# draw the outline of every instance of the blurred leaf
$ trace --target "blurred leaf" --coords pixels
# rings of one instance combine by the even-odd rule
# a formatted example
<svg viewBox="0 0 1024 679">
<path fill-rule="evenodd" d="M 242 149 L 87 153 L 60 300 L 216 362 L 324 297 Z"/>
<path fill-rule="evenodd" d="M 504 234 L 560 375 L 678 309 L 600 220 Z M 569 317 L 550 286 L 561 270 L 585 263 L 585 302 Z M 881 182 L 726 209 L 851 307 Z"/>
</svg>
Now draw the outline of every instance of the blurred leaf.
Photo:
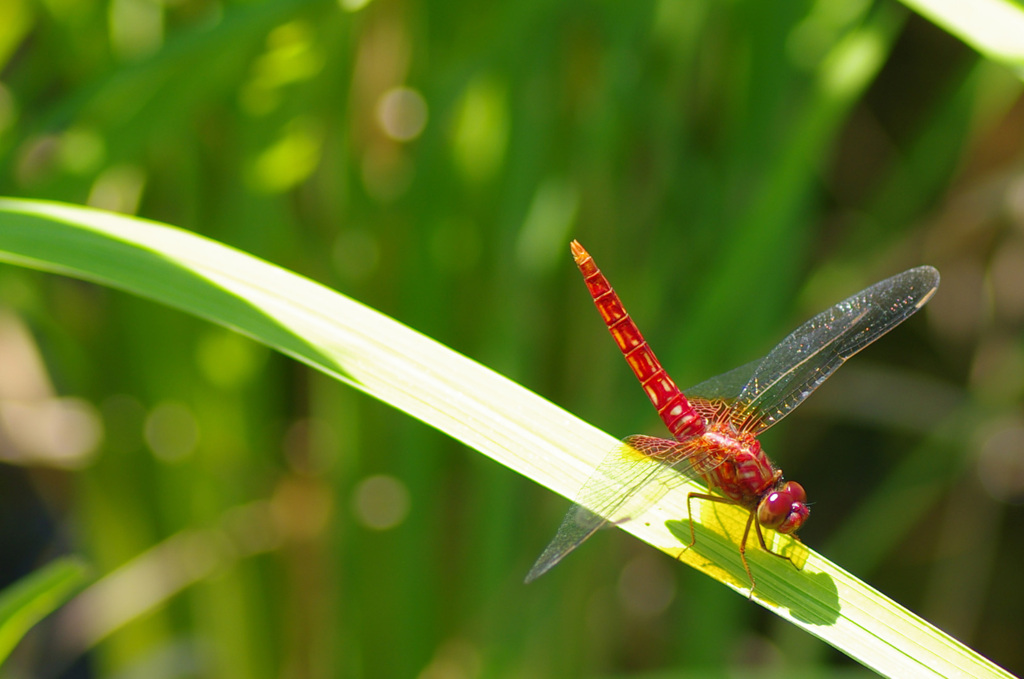
<svg viewBox="0 0 1024 679">
<path fill-rule="evenodd" d="M 14 263 L 96 281 L 159 301 L 240 331 L 412 415 L 566 497 L 572 496 L 616 440 L 505 378 L 393 320 L 312 281 L 205 238 L 148 221 L 71 206 L 33 201 L 0 200 L 0 258 Z M 1010 676 L 990 662 L 794 540 L 783 537 L 775 547 L 803 566 L 800 571 L 755 549 L 749 555 L 759 583 L 752 599 L 878 672 L 892 676 Z M 747 584 L 735 547 L 746 513 L 735 507 L 717 507 L 699 523 L 696 546 L 684 550 L 671 520 L 685 515 L 688 484 L 674 489 L 663 503 L 621 526 L 627 531 L 746 595 Z"/>
<path fill-rule="evenodd" d="M 19 642 L 33 626 L 64 603 L 86 580 L 86 566 L 77 558 L 62 558 L 54 561 L 20 580 L 0 593 L 0 663 L 4 662 Z"/>
</svg>

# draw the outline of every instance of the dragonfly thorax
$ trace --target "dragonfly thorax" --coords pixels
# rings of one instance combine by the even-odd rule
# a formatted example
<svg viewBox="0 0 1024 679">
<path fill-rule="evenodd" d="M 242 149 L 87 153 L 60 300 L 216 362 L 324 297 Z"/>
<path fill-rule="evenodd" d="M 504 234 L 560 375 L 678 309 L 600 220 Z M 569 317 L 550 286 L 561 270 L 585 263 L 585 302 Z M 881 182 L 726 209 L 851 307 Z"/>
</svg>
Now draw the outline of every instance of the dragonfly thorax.
<svg viewBox="0 0 1024 679">
<path fill-rule="evenodd" d="M 722 494 L 739 505 L 751 510 L 756 508 L 763 497 L 777 484 L 782 475 L 772 464 L 761 448 L 760 443 L 751 435 L 743 432 L 737 433 L 728 424 L 722 425 L 712 424 L 712 428 L 701 437 L 703 443 L 709 447 L 711 456 L 721 456 L 725 461 L 705 476 L 709 487 L 718 489 Z"/>
<path fill-rule="evenodd" d="M 716 425 L 702 436 L 702 441 L 709 446 L 709 454 L 723 456 L 725 461 L 705 475 L 709 487 L 717 489 L 730 500 L 756 514 L 757 521 L 761 526 L 786 534 L 795 532 L 809 516 L 809 509 L 806 504 L 806 494 L 801 485 L 795 482 L 782 482 L 782 472 L 773 465 L 754 436 L 744 432 L 736 432 L 728 422 Z"/>
</svg>

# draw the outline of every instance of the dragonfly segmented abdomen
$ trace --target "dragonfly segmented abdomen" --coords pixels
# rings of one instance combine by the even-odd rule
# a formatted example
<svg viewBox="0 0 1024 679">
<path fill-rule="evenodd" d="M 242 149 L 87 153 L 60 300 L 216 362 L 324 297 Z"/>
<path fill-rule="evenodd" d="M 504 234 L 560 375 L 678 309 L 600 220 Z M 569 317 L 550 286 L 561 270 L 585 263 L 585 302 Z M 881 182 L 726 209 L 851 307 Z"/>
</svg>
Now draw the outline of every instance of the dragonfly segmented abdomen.
<svg viewBox="0 0 1024 679">
<path fill-rule="evenodd" d="M 625 310 L 619 298 L 590 256 L 577 242 L 573 241 L 572 252 L 596 306 L 612 336 L 654 407 L 673 436 L 680 441 L 703 434 L 705 430 L 705 423 L 664 369 L 636 325 Z"/>
</svg>

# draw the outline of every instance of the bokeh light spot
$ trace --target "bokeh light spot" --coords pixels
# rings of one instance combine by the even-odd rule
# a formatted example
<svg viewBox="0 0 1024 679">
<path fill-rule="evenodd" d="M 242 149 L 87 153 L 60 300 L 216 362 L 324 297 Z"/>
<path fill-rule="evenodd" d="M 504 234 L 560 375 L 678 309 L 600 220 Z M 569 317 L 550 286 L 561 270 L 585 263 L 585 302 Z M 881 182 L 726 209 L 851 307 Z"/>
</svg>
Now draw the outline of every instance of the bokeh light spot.
<svg viewBox="0 0 1024 679">
<path fill-rule="evenodd" d="M 138 167 L 127 165 L 118 165 L 106 169 L 97 177 L 92 186 L 87 202 L 90 206 L 124 214 L 136 214 L 141 199 L 146 179 L 145 173 Z"/>
<path fill-rule="evenodd" d="M 210 383 L 222 388 L 234 388 L 244 385 L 257 374 L 266 357 L 266 352 L 263 347 L 233 332 L 220 329 L 213 329 L 205 334 L 200 340 L 197 347 L 197 362 L 204 376 Z"/>
<path fill-rule="evenodd" d="M 94 406 L 90 403 L 77 398 L 50 398 L 31 401 L 14 401 L 3 403 L 0 409 L 0 425 L 16 454 L 6 454 L 8 461 L 68 469 L 81 469 L 90 463 L 103 435 L 102 421 Z"/>
<path fill-rule="evenodd" d="M 377 475 L 366 478 L 356 486 L 352 500 L 353 510 L 359 522 L 368 528 L 376 530 L 388 530 L 396 527 L 404 521 L 410 511 L 410 499 L 406 485 L 394 477 L 385 475 Z"/>
<path fill-rule="evenodd" d="M 349 12 L 355 12 L 370 4 L 371 0 L 338 0 L 342 9 Z"/>
<path fill-rule="evenodd" d="M 675 598 L 676 586 L 672 573 L 668 566 L 671 562 L 651 553 L 638 556 L 627 563 L 620 576 L 617 587 L 618 597 L 625 610 L 638 617 L 645 618 L 657 616 L 665 611 Z"/>
<path fill-rule="evenodd" d="M 50 177 L 60 155 L 60 139 L 58 135 L 51 134 L 27 138 L 18 148 L 14 174 L 18 185 L 22 187 L 29 187 L 39 184 Z"/>
<path fill-rule="evenodd" d="M 419 136 L 425 128 L 427 120 L 427 104 L 421 94 L 415 90 L 405 87 L 398 87 L 385 92 L 378 102 L 376 113 L 378 123 L 386 135 L 393 139 L 404 142 L 412 140 Z"/>
<path fill-rule="evenodd" d="M 124 59 L 137 59 L 156 52 L 163 42 L 164 26 L 164 3 L 151 0 L 112 0 L 108 13 L 110 42 L 114 52 Z"/>
<path fill-rule="evenodd" d="M 198 424 L 191 410 L 182 404 L 174 402 L 164 402 L 155 407 L 146 419 L 144 427 L 144 437 L 155 457 L 162 461 L 172 463 L 183 461 L 194 452 L 199 440 L 199 431 Z"/>
<path fill-rule="evenodd" d="M 249 177 L 250 183 L 255 190 L 266 193 L 281 193 L 294 187 L 309 177 L 319 164 L 323 133 L 319 126 L 309 118 L 298 118 L 288 124 L 280 138 L 257 157 L 250 168 Z"/>
<path fill-rule="evenodd" d="M 282 481 L 275 490 L 271 503 L 273 515 L 277 526 L 282 536 L 294 540 L 306 541 L 315 539 L 326 530 L 334 511 L 334 497 L 327 485 L 307 478 L 299 478 L 291 477 Z"/>
<path fill-rule="evenodd" d="M 1014 504 L 1024 504 L 1024 422 L 1014 420 L 993 428 L 992 433 L 982 442 L 979 452 L 977 471 L 983 486 L 992 497 L 999 501 Z"/>
<path fill-rule="evenodd" d="M 103 138 L 93 129 L 82 127 L 75 127 L 66 131 L 61 135 L 58 155 L 59 161 L 64 170 L 77 175 L 86 175 L 98 169 L 104 161 L 106 154 L 106 147 Z"/>
</svg>

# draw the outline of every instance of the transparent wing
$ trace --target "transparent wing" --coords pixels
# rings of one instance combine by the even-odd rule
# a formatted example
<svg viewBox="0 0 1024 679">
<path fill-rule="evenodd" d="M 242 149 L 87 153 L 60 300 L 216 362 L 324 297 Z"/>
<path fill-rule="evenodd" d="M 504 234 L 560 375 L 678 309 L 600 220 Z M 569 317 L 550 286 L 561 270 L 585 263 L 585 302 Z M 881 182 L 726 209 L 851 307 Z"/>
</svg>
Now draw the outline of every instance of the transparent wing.
<svg viewBox="0 0 1024 679">
<path fill-rule="evenodd" d="M 543 574 L 608 522 L 620 523 L 636 516 L 656 502 L 670 489 L 686 480 L 707 473 L 723 462 L 724 458 L 710 454 L 704 447 L 694 445 L 692 441 L 682 443 L 652 436 L 629 436 L 610 452 L 581 489 L 573 506 L 566 514 L 555 536 L 540 556 L 526 577 L 528 583 Z"/>
<path fill-rule="evenodd" d="M 764 359 L 759 359 L 743 365 L 729 371 L 706 380 L 684 391 L 687 398 L 692 401 L 694 398 L 701 399 L 711 402 L 719 401 L 730 402 L 734 401 L 743 388 L 748 382 Z"/>
<path fill-rule="evenodd" d="M 939 272 L 930 266 L 922 266 L 904 272 L 875 284 L 812 318 L 787 337 L 759 362 L 749 364 L 687 390 L 688 395 L 731 406 L 727 415 L 737 427 L 756 435 L 783 419 L 849 358 L 911 316 L 931 298 L 939 284 Z M 737 384 L 746 375 L 750 376 L 741 387 Z"/>
</svg>

